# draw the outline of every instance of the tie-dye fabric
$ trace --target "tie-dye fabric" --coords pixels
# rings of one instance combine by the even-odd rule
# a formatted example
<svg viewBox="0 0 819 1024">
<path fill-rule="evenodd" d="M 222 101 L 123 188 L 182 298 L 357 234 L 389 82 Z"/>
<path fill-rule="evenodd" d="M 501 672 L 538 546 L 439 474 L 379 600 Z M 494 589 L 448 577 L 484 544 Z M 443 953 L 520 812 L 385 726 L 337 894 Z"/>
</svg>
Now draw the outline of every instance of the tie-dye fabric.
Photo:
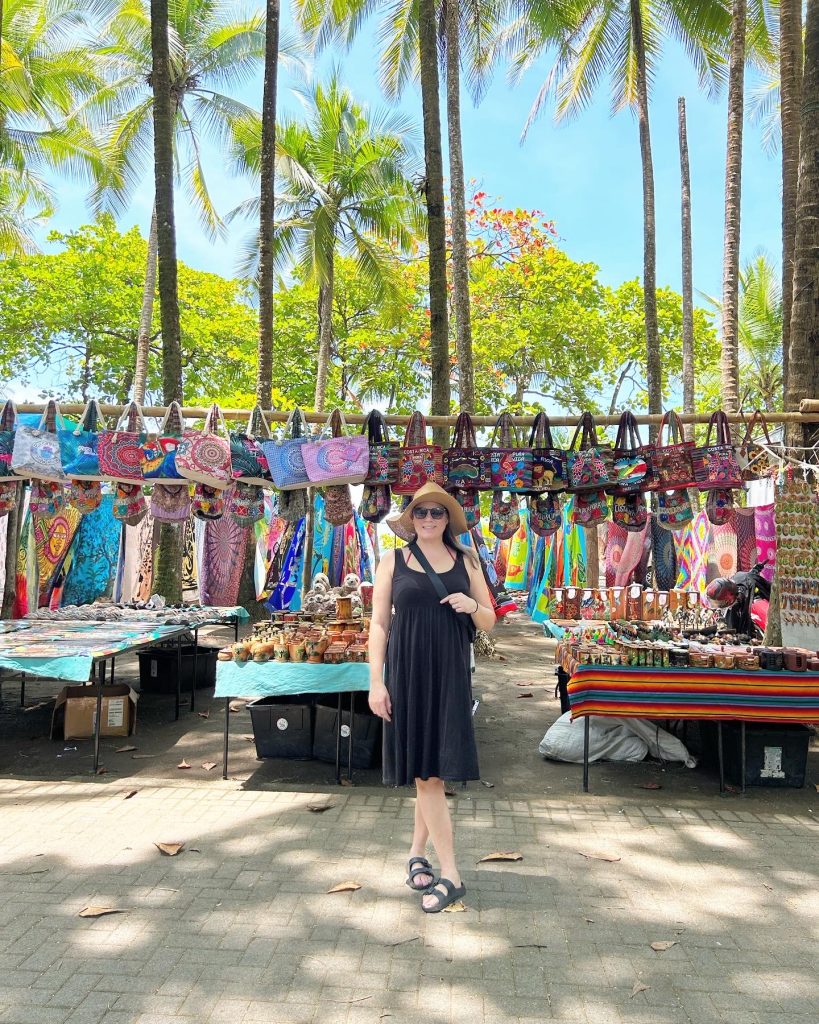
<svg viewBox="0 0 819 1024">
<path fill-rule="evenodd" d="M 704 591 L 706 585 L 708 548 L 710 540 L 710 525 L 705 512 L 701 511 L 695 517 L 693 521 L 685 526 L 682 530 L 673 532 L 677 565 L 677 588 Z"/>
<path fill-rule="evenodd" d="M 773 504 L 758 506 L 754 510 L 757 561 L 767 560 L 768 563 L 761 574 L 770 582 L 773 577 L 776 560 L 776 545 L 775 508 Z"/>
<path fill-rule="evenodd" d="M 113 517 L 113 495 L 107 493 L 97 509 L 83 517 L 73 548 L 74 557 L 66 578 L 63 594 L 63 604 L 80 605 L 92 603 L 99 598 L 110 596 L 116 571 L 121 531 L 121 523 Z"/>
</svg>

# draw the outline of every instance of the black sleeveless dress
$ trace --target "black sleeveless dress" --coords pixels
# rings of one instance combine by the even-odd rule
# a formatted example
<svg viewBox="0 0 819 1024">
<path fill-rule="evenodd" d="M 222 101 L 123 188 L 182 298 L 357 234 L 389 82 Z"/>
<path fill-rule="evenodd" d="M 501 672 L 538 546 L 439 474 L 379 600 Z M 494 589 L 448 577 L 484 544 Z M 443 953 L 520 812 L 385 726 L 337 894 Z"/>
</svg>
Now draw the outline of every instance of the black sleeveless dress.
<svg viewBox="0 0 819 1024">
<path fill-rule="evenodd" d="M 428 574 L 409 568 L 402 550 L 396 551 L 392 586 L 393 618 L 387 647 L 385 682 L 392 702 L 392 722 L 384 724 L 383 779 L 388 786 L 411 785 L 415 779 L 441 778 L 452 782 L 480 779 L 472 716 L 470 642 L 473 633 L 470 615 L 455 613 L 449 605 L 442 605 Z M 460 551 L 451 570 L 438 574 L 449 593 L 469 593 L 470 579 Z"/>
</svg>

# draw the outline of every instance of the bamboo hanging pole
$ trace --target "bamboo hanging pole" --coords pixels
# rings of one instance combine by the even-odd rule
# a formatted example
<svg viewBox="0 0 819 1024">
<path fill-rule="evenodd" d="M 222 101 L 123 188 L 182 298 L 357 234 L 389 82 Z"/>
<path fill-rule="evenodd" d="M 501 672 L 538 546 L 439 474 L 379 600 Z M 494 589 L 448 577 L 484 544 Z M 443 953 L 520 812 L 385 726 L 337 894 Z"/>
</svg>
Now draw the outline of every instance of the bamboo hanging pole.
<svg viewBox="0 0 819 1024">
<path fill-rule="evenodd" d="M 804 424 L 819 423 L 819 400 L 803 399 L 798 412 L 764 414 L 768 424 Z M 579 415 L 549 414 L 551 427 L 576 427 Z M 429 427 L 443 426 L 454 427 L 457 416 L 427 416 L 426 421 Z M 247 421 L 252 413 L 247 409 L 222 409 L 225 420 Z M 184 419 L 198 420 L 207 417 L 209 407 L 187 407 L 182 409 Z M 60 404 L 61 413 L 71 416 L 80 416 L 86 407 L 82 403 Z M 682 423 L 708 424 L 710 414 L 680 414 Z M 41 414 L 46 403 L 19 403 L 17 407 L 18 412 Z M 105 418 L 118 418 L 127 406 L 117 405 L 100 405 Z M 269 422 L 285 423 L 290 411 L 266 410 L 265 415 Z M 498 418 L 494 416 L 472 416 L 475 427 L 494 427 Z M 619 424 L 619 415 L 611 416 L 595 416 L 596 426 L 603 428 Z M 661 417 L 657 415 L 635 414 L 639 425 L 659 425 Z M 408 415 L 384 415 L 388 424 L 394 426 L 406 426 L 410 420 Z M 162 418 L 166 412 L 165 407 L 152 406 L 143 408 L 145 417 Z M 364 414 L 344 412 L 348 424 L 363 425 L 366 418 Z M 327 415 L 307 412 L 303 414 L 308 422 L 322 424 L 326 423 Z M 517 427 L 531 427 L 533 416 L 515 416 L 512 423 Z M 747 423 L 748 414 L 730 414 L 726 415 L 730 422 Z"/>
</svg>

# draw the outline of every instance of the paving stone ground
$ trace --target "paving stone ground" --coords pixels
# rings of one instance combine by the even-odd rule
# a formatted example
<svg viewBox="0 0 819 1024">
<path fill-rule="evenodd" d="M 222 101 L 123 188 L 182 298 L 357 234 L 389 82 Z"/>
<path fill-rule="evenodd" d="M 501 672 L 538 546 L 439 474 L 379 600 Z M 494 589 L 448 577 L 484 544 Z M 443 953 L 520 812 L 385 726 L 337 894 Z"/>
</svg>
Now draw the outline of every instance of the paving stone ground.
<svg viewBox="0 0 819 1024">
<path fill-rule="evenodd" d="M 254 761 L 243 712 L 235 716 L 236 764 L 227 783 L 199 766 L 204 759 L 220 760 L 220 716 L 169 722 L 166 703 L 142 699 L 136 745 L 151 756 L 135 761 L 105 745 L 106 776 L 88 776 L 88 743 L 71 752 L 40 734 L 49 708 L 17 713 L 18 690 L 4 686 L 0 742 L 0 1023 L 5 1024 L 280 1024 L 436 1024 L 453 1021 L 471 1024 L 735 1024 L 817 1024 L 819 1020 L 819 837 L 816 753 L 811 754 L 809 786 L 802 790 L 761 790 L 720 798 L 711 774 L 652 764 L 593 768 L 591 794 L 580 793 L 578 767 L 543 763 L 536 742 L 557 711 L 549 688 L 548 649 L 525 625 L 497 633 L 506 662 L 482 662 L 475 687 L 485 699 L 477 725 L 485 777 L 495 784 L 459 790 L 452 802 L 467 894 L 465 912 L 425 916 L 402 878 L 413 808 L 409 792 L 381 789 L 374 772 L 360 773 L 353 788 L 335 787 L 328 765 Z M 517 863 L 477 863 L 499 849 L 523 854 Z M 121 913 L 89 920 L 77 915 L 86 906 L 114 907 Z M 513 682 L 531 679 L 536 697 L 518 700 Z M 154 842 L 184 842 L 178 857 L 162 856 Z M 356 892 L 329 895 L 326 890 L 348 879 L 362 885 Z M 182 753 L 195 766 L 188 772 L 175 769 Z M 36 704 L 49 692 L 46 684 L 28 696 Z M 657 781 L 662 790 L 644 791 L 646 781 Z M 652 950 L 653 942 L 675 943 L 663 951 Z"/>
</svg>

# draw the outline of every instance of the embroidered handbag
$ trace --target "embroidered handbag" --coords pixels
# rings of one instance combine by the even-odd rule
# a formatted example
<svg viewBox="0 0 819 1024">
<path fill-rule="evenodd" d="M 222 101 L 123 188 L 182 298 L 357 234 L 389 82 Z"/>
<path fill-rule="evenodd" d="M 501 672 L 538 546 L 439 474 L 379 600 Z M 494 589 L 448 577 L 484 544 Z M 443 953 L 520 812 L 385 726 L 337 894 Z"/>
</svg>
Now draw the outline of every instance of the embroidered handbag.
<svg viewBox="0 0 819 1024">
<path fill-rule="evenodd" d="M 350 522 L 354 514 L 349 487 L 347 484 L 333 485 L 327 487 L 324 492 L 324 517 L 326 522 L 334 526 L 343 526 Z"/>
<path fill-rule="evenodd" d="M 468 527 L 470 530 L 480 525 L 481 517 L 480 496 L 478 491 L 472 488 L 456 488 L 451 492 L 458 502 L 464 512 Z"/>
<path fill-rule="evenodd" d="M 234 483 L 227 500 L 227 511 L 231 518 L 240 526 L 251 526 L 264 518 L 264 495 L 261 486 L 257 484 L 248 484 L 242 481 Z"/>
<path fill-rule="evenodd" d="M 555 534 L 562 526 L 562 514 L 560 500 L 555 493 L 544 492 L 529 495 L 527 499 L 529 514 L 529 522 L 532 530 L 537 536 L 549 537 Z"/>
<path fill-rule="evenodd" d="M 694 516 L 692 507 L 686 490 L 680 490 L 664 491 L 659 493 L 657 499 L 658 504 L 656 518 L 658 525 L 667 530 L 678 531 L 693 520 Z"/>
<path fill-rule="evenodd" d="M 612 451 L 609 445 L 598 442 L 596 427 L 593 416 L 588 412 L 584 412 L 578 423 L 567 454 L 567 468 L 568 490 L 574 493 L 586 491 L 598 491 L 613 484 L 613 466 Z"/>
<path fill-rule="evenodd" d="M 53 399 L 48 401 L 37 428 L 31 428 L 19 423 L 15 432 L 11 463 L 11 467 L 15 475 L 36 479 L 63 482 L 65 478 L 61 463 L 59 441 L 57 430 L 66 428 L 57 403 Z"/>
<path fill-rule="evenodd" d="M 445 486 L 448 490 L 463 489 L 486 490 L 491 488 L 491 461 L 488 450 L 478 447 L 475 429 L 470 415 L 463 411 L 457 418 L 452 440 L 452 447 L 443 453 L 443 465 Z"/>
<path fill-rule="evenodd" d="M 518 447 L 514 444 L 515 434 L 512 424 L 512 416 L 505 411 L 498 419 L 493 434 L 489 453 L 491 468 L 491 485 L 493 489 L 518 493 L 532 490 L 532 475 L 533 461 L 531 449 Z M 499 444 L 496 448 L 496 439 Z"/>
<path fill-rule="evenodd" d="M 187 432 L 176 451 L 176 469 L 186 479 L 196 484 L 201 484 L 214 489 L 224 489 L 232 482 L 231 467 L 231 455 L 227 429 L 224 423 L 218 403 L 214 403 L 211 407 L 201 433 Z M 222 436 L 215 432 L 221 424 Z"/>
<path fill-rule="evenodd" d="M 367 416 L 362 433 L 367 436 L 369 449 L 369 463 L 365 485 L 391 485 L 396 481 L 398 470 L 399 442 L 389 440 L 387 423 L 381 412 L 373 409 Z"/>
<path fill-rule="evenodd" d="M 737 461 L 741 471 L 743 482 L 746 483 L 775 474 L 777 466 L 770 452 L 776 447 L 770 436 L 765 415 L 760 410 L 756 410 L 750 417 L 743 442 L 736 449 Z M 765 447 L 753 441 L 753 431 L 756 424 L 760 425 L 763 431 L 765 439 Z"/>
<path fill-rule="evenodd" d="M 100 506 L 102 499 L 101 482 L 94 480 L 73 479 L 66 487 L 66 495 L 68 504 L 82 514 L 89 514 Z"/>
<path fill-rule="evenodd" d="M 117 424 L 113 430 L 104 429 L 99 432 L 97 448 L 100 474 L 104 479 L 124 483 L 142 482 L 142 447 L 146 438 L 145 424 L 141 410 L 133 401 L 124 411 Z"/>
<path fill-rule="evenodd" d="M 115 487 L 114 499 L 112 511 L 115 518 L 127 525 L 134 526 L 140 523 L 147 513 L 147 506 L 141 485 L 132 483 L 116 482 Z"/>
<path fill-rule="evenodd" d="M 442 486 L 444 482 L 442 452 L 440 446 L 426 444 L 426 418 L 416 410 L 410 418 L 403 444 L 399 451 L 398 474 L 392 489 L 395 494 L 412 495 L 425 483 L 434 482 Z"/>
<path fill-rule="evenodd" d="M 724 412 L 716 411 L 711 415 L 705 445 L 692 449 L 692 463 L 696 485 L 703 491 L 714 489 L 724 490 L 742 486 L 742 474 L 738 463 L 731 436 L 730 426 Z M 712 431 L 716 431 L 716 440 L 712 443 Z"/>
<path fill-rule="evenodd" d="M 62 483 L 56 481 L 33 479 L 31 483 L 29 509 L 32 514 L 42 517 L 51 517 L 60 512 L 66 506 L 66 494 Z"/>
<path fill-rule="evenodd" d="M 613 466 L 615 483 L 611 493 L 622 496 L 638 493 L 647 490 L 651 483 L 651 472 L 650 449 L 642 445 L 636 420 L 631 411 L 624 411 L 620 419 L 613 454 Z"/>
<path fill-rule="evenodd" d="M 0 481 L 0 518 L 10 513 L 15 507 L 17 502 L 19 481 L 10 479 Z"/>
<path fill-rule="evenodd" d="M 734 498 L 732 489 L 714 489 L 709 490 L 706 500 L 705 509 L 708 520 L 713 525 L 719 526 L 724 525 L 732 519 L 734 511 Z"/>
<path fill-rule="evenodd" d="M 500 540 L 510 539 L 520 529 L 520 517 L 517 494 L 510 493 L 506 497 L 502 491 L 497 490 L 492 494 L 491 510 L 489 524 L 490 532 Z"/>
<path fill-rule="evenodd" d="M 539 412 L 535 418 L 529 440 L 529 446 L 532 450 L 532 492 L 548 491 L 555 492 L 565 491 L 567 485 L 566 466 L 566 452 L 554 446 L 551 433 L 549 419 L 545 412 Z"/>
<path fill-rule="evenodd" d="M 197 518 L 203 521 L 210 521 L 219 519 L 223 516 L 225 507 L 225 489 L 212 487 L 200 482 L 194 485 L 191 503 L 192 514 Z"/>
<path fill-rule="evenodd" d="M 612 511 L 613 522 L 620 526 L 628 532 L 640 532 L 645 528 L 648 521 L 648 509 L 643 495 L 639 493 L 632 493 L 623 495 L 615 494 L 613 498 Z"/>
<path fill-rule="evenodd" d="M 105 424 L 97 400 L 91 400 L 87 404 L 79 423 L 75 429 L 64 429 L 58 431 L 62 467 L 66 477 L 72 480 L 99 481 L 102 477 L 100 471 L 98 455 L 98 431 L 104 428 Z"/>
<path fill-rule="evenodd" d="M 157 437 L 146 439 L 141 446 L 142 458 L 141 462 L 143 479 L 168 483 L 174 481 L 187 487 L 187 482 L 176 468 L 176 452 L 185 434 L 181 409 L 178 402 L 172 402 L 166 412 Z M 190 433 L 195 437 L 195 432 Z"/>
<path fill-rule="evenodd" d="M 307 433 L 307 424 L 300 409 L 296 406 L 290 414 L 281 435 L 275 439 L 261 442 L 262 451 L 267 460 L 271 477 L 275 486 L 282 491 L 306 488 L 310 483 L 304 463 L 302 448 L 310 439 Z"/>
<path fill-rule="evenodd" d="M 0 478 L 7 478 L 14 475 L 11 466 L 14 443 L 15 428 L 17 420 L 16 405 L 11 399 L 5 402 L 0 420 Z"/>
<path fill-rule="evenodd" d="M 672 410 L 663 415 L 658 431 L 655 448 L 652 454 L 652 490 L 668 491 L 688 488 L 695 485 L 691 456 L 694 445 L 692 441 L 685 440 L 682 424 L 677 413 Z M 668 426 L 668 437 L 669 443 L 663 444 L 663 430 Z"/>
<path fill-rule="evenodd" d="M 575 494 L 570 513 L 570 518 L 574 525 L 589 527 L 597 526 L 609 518 L 609 505 L 605 490 L 599 489 L 594 491 L 583 491 Z"/>
<path fill-rule="evenodd" d="M 367 522 L 376 523 L 382 522 L 389 512 L 391 507 L 390 489 L 388 485 L 380 484 L 378 485 L 365 485 L 358 510 L 359 516 Z"/>
<path fill-rule="evenodd" d="M 307 492 L 304 488 L 297 490 L 283 490 L 278 495 L 278 516 L 289 524 L 296 524 L 306 516 L 308 508 Z"/>
<path fill-rule="evenodd" d="M 346 422 L 342 412 L 336 408 L 330 415 L 319 439 L 308 443 L 302 451 L 306 471 L 311 483 L 322 486 L 338 486 L 363 483 L 367 476 L 369 465 L 369 443 L 364 434 L 345 436 Z"/>
<path fill-rule="evenodd" d="M 240 480 L 243 484 L 260 486 L 271 483 L 267 460 L 258 440 L 270 440 L 270 431 L 261 408 L 258 404 L 253 410 L 250 416 L 246 433 L 236 431 L 230 432 L 230 444 L 232 476 L 234 480 Z"/>
<path fill-rule="evenodd" d="M 183 487 L 175 484 L 154 483 L 150 500 L 150 510 L 153 518 L 160 522 L 175 523 L 186 521 L 191 516 L 191 505 L 190 490 L 186 481 Z"/>
</svg>

